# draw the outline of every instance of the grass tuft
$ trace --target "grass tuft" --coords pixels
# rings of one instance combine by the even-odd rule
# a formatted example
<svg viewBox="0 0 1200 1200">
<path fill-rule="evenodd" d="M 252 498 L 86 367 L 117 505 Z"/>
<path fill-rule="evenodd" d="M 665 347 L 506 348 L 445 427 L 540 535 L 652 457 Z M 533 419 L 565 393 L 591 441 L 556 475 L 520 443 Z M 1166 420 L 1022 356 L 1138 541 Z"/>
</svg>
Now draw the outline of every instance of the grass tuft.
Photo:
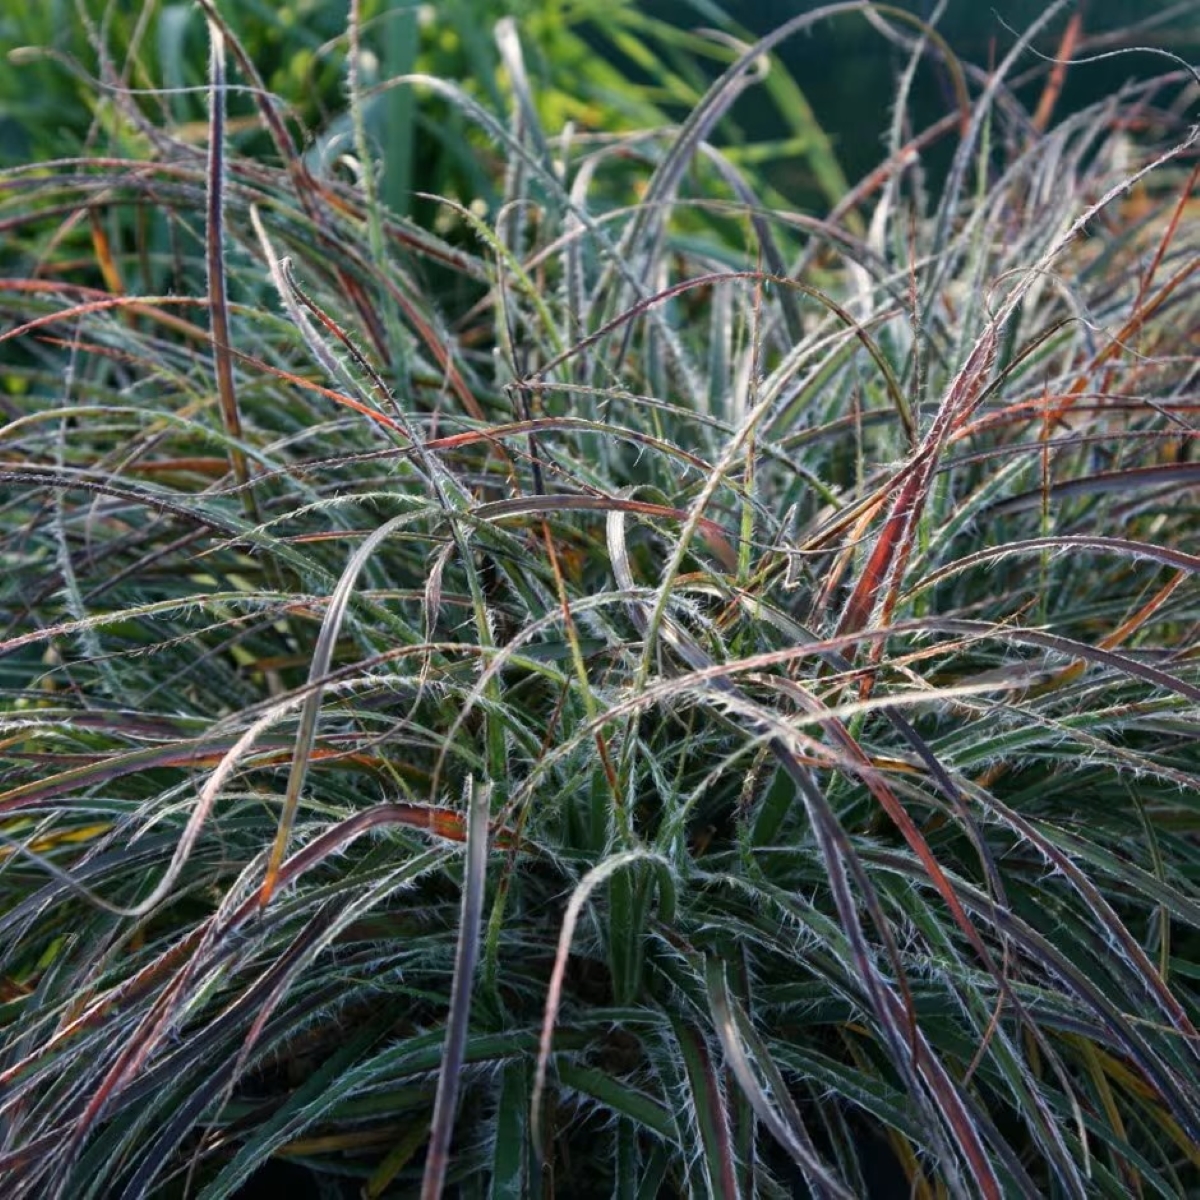
<svg viewBox="0 0 1200 1200">
<path fill-rule="evenodd" d="M 829 4 L 753 41 L 707 3 L 693 6 L 716 33 L 673 27 L 621 2 L 526 14 L 449 3 L 435 14 L 355 0 L 343 26 L 279 31 L 203 0 L 194 31 L 176 6 L 76 15 L 61 43 L 16 56 L 59 85 L 66 120 L 1 171 L 0 748 L 0 1172 L 12 1197 L 233 1196 L 267 1163 L 299 1164 L 345 1195 L 889 1196 L 888 1177 L 913 1196 L 1180 1196 L 1200 1180 L 1200 720 L 1196 435 L 1200 296 L 1196 71 L 1171 52 L 1097 105 L 1062 111 L 1065 82 L 1116 43 L 1056 3 L 985 69 L 960 59 L 931 21 L 860 0 Z M 896 104 L 882 163 L 852 187 L 776 52 L 791 38 L 850 28 L 884 39 L 899 58 Z M 741 136 L 741 97 L 769 97 L 818 185 L 814 212 L 798 212 L 767 181 L 776 143 Z M 920 129 L 912 92 L 925 71 L 949 82 L 950 111 Z"/>
</svg>

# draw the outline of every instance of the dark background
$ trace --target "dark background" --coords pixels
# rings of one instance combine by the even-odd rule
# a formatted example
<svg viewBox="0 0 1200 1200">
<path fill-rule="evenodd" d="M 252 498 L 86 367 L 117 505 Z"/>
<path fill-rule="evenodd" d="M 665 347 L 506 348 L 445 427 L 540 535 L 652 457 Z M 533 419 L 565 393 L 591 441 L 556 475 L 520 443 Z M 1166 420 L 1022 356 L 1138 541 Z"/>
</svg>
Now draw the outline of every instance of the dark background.
<svg viewBox="0 0 1200 1200">
<path fill-rule="evenodd" d="M 880 163 L 897 81 L 906 57 L 856 13 L 821 22 L 784 42 L 775 52 L 800 86 L 831 139 L 846 177 L 852 184 Z M 1038 36 L 1034 43 L 1040 53 L 1054 56 L 1071 13 L 1082 8 L 1084 38 L 1105 40 L 1075 51 L 1075 58 L 1136 44 L 1168 50 L 1193 64 L 1200 63 L 1200 0 L 1182 4 L 1160 0 L 1090 0 L 1066 8 Z M 1046 10 L 1046 0 L 950 0 L 937 29 L 963 61 L 983 67 L 1004 57 L 1016 39 L 1008 28 L 1023 31 Z M 1161 54 L 1131 52 L 1094 63 L 1078 63 L 1069 69 L 1056 117 L 1104 99 L 1129 80 L 1147 78 L 1179 69 Z M 761 36 L 796 15 L 820 7 L 829 0 L 719 0 L 724 11 L 753 34 Z M 952 101 L 947 76 L 931 64 L 918 71 L 909 111 L 916 131 L 947 112 Z M 751 90 L 734 112 L 738 123 L 755 137 L 785 136 L 774 110 Z M 704 23 L 695 5 L 687 0 L 643 0 L 643 11 L 687 27 Z M 771 172 L 773 183 L 791 199 L 816 198 L 801 169 L 778 163 Z M 934 10 L 934 0 L 889 0 L 895 6 L 925 17 Z M 1046 75 L 1042 73 L 1018 94 L 1030 110 L 1035 107 Z M 1019 61 L 1018 75 L 1038 66 L 1037 56 L 1028 53 Z"/>
</svg>

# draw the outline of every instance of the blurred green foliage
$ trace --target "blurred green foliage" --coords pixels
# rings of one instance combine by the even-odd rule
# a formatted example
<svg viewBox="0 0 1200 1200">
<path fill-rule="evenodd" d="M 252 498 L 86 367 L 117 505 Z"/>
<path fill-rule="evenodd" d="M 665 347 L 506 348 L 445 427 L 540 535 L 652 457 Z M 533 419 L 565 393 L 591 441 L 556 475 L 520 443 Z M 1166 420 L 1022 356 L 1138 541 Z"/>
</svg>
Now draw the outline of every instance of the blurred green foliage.
<svg viewBox="0 0 1200 1200">
<path fill-rule="evenodd" d="M 383 197 L 397 213 L 410 213 L 414 191 L 491 203 L 495 198 L 495 157 L 456 109 L 424 94 L 416 104 L 412 88 L 385 82 L 416 73 L 457 82 L 495 111 L 505 108 L 506 82 L 493 35 L 497 22 L 508 16 L 517 20 L 539 117 L 545 130 L 615 133 L 672 125 L 693 108 L 713 79 L 738 54 L 737 31 L 721 8 L 708 0 L 690 0 L 668 19 L 649 15 L 636 0 L 444 0 L 436 5 L 386 0 L 362 0 L 359 80 L 364 92 L 364 116 L 381 175 Z M 75 20 L 69 0 L 51 0 L 0 15 L 0 42 L 14 68 L 0 75 L 0 166 L 52 160 L 89 141 L 88 120 L 104 114 L 93 82 L 98 75 L 146 92 L 141 104 L 152 120 L 182 126 L 197 122 L 195 138 L 203 138 L 207 36 L 202 13 L 194 4 L 177 2 L 131 10 L 106 2 L 77 0 L 91 20 Z M 326 167 L 349 142 L 347 6 L 343 0 L 250 0 L 220 7 L 269 90 L 288 108 L 312 158 Z M 832 204 L 845 189 L 845 179 L 802 93 L 782 71 L 771 71 L 757 95 L 752 123 L 762 136 L 727 121 L 721 142 L 729 158 L 755 164 L 785 159 Z M 240 152 L 270 153 L 260 126 L 250 120 L 251 98 L 233 93 L 228 104 Z M 96 43 L 122 48 L 124 57 L 97 63 Z"/>
</svg>

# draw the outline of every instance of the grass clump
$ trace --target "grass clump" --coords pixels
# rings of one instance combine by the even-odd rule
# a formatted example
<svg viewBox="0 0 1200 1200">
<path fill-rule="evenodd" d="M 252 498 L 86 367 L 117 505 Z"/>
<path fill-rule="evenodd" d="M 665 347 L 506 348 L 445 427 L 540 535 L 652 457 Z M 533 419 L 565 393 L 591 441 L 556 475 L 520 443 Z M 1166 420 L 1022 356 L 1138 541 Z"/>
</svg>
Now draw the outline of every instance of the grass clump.
<svg viewBox="0 0 1200 1200">
<path fill-rule="evenodd" d="M 12 1196 L 230 1196 L 272 1157 L 305 1164 L 352 1194 L 883 1196 L 889 1175 L 915 1196 L 1182 1195 L 1196 1183 L 1200 1133 L 1197 942 L 1196 384 L 1195 73 L 1177 61 L 1092 108 L 1053 121 L 1055 8 L 984 73 L 959 62 L 931 29 L 883 5 L 833 3 L 741 48 L 681 123 L 631 132 L 544 127 L 517 26 L 495 27 L 496 91 L 476 95 L 435 74 L 370 85 L 351 69 L 344 155 L 330 171 L 306 156 L 234 29 L 204 0 L 210 47 L 205 134 L 187 136 L 122 84 L 113 46 L 93 30 L 105 119 L 82 154 L 3 173 L 2 642 L 0 1169 Z M 787 211 L 719 147 L 733 101 L 772 76 L 770 53 L 789 36 L 864 17 L 904 55 L 891 140 L 880 167 L 818 217 Z M 397 88 L 453 119 L 460 150 L 487 145 L 493 202 L 424 196 L 438 220 L 415 221 L 382 195 L 366 107 Z M 960 106 L 928 131 L 905 127 L 909 88 L 931 59 L 955 81 Z M 1013 81 L 1029 69 L 1047 76 L 1036 111 L 1017 103 Z M 952 143 L 946 180 L 925 177 L 922 154 Z M 361 62 L 362 13 L 351 5 L 347 61 Z M 237 152 L 243 128 L 270 148 Z"/>
</svg>

